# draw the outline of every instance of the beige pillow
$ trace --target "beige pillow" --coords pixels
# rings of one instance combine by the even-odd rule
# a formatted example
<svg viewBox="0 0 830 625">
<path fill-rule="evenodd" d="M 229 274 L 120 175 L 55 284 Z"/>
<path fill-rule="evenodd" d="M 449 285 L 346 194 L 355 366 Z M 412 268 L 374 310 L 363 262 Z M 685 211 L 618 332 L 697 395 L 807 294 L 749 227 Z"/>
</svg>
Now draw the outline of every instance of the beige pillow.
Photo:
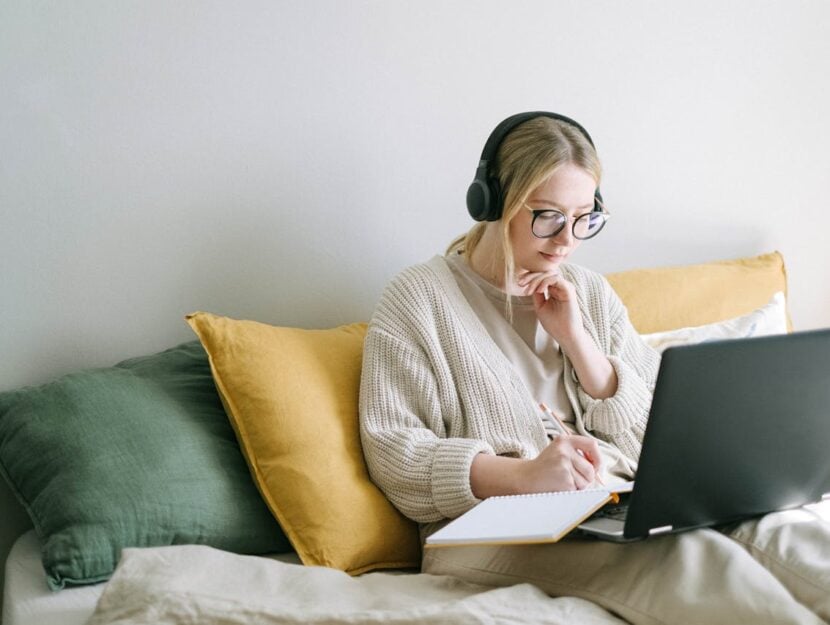
<svg viewBox="0 0 830 625">
<path fill-rule="evenodd" d="M 755 257 L 685 266 L 642 269 L 610 274 L 606 276 L 626 306 L 632 323 L 639 333 L 652 333 L 713 323 L 744 315 L 765 305 L 773 294 L 780 291 L 787 295 L 787 281 L 783 258 L 778 251 Z"/>
<path fill-rule="evenodd" d="M 354 574 L 382 568 L 404 568 L 420 566 L 420 543 L 417 524 L 403 516 L 371 481 L 363 457 L 358 424 L 358 400 L 365 322 L 323 330 L 306 330 L 231 319 L 200 312 L 186 316 L 189 323 L 199 337 L 209 356 L 213 377 L 257 487 L 304 564 L 332 567 Z"/>
</svg>

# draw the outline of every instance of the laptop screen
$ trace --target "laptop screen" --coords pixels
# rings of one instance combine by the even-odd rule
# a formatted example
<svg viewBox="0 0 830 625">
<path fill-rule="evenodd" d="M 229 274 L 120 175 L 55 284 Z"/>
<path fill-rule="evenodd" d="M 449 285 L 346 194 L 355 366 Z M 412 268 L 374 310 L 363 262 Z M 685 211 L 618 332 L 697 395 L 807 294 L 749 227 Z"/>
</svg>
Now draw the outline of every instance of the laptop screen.
<svg viewBox="0 0 830 625">
<path fill-rule="evenodd" d="M 655 528 L 673 531 L 717 524 L 818 501 L 830 488 L 830 329 L 764 337 L 719 341 L 666 349 L 662 359 L 625 527 L 625 537 L 647 536 Z"/>
</svg>

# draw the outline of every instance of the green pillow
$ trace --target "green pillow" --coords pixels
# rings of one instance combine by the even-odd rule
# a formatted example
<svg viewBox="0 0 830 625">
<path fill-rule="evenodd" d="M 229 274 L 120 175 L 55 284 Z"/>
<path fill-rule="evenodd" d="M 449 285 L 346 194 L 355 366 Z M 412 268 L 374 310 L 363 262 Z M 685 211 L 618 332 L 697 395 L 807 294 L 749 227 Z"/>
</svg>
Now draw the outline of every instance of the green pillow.
<svg viewBox="0 0 830 625">
<path fill-rule="evenodd" d="M 207 356 L 199 341 L 192 341 L 154 355 L 128 360 L 111 367 L 74 373 L 47 384 L 0 393 L 0 470 L 29 514 L 42 544 L 42 556 L 49 586 L 56 591 L 68 584 L 95 583 L 109 578 L 119 560 L 121 548 L 196 543 L 240 553 L 269 553 L 290 551 L 290 545 L 256 489 L 214 385 Z"/>
</svg>

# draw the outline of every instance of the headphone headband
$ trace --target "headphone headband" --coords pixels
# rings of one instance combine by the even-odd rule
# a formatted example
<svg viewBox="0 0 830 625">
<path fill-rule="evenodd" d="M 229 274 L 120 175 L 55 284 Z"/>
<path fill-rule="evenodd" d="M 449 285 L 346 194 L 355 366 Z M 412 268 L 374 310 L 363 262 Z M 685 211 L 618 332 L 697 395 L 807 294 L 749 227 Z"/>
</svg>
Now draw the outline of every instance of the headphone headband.
<svg viewBox="0 0 830 625">
<path fill-rule="evenodd" d="M 495 158 L 500 145 L 509 132 L 524 122 L 537 117 L 547 117 L 564 122 L 576 128 L 594 148 L 594 144 L 586 129 L 573 119 L 560 114 L 544 111 L 532 111 L 513 115 L 500 122 L 491 133 L 484 146 L 474 179 L 467 191 L 467 205 L 469 214 L 477 221 L 495 221 L 501 218 L 503 210 L 503 201 L 501 185 L 496 177 L 490 175 L 491 163 Z M 598 187 L 595 192 L 594 211 L 601 211 L 602 198 Z"/>
</svg>

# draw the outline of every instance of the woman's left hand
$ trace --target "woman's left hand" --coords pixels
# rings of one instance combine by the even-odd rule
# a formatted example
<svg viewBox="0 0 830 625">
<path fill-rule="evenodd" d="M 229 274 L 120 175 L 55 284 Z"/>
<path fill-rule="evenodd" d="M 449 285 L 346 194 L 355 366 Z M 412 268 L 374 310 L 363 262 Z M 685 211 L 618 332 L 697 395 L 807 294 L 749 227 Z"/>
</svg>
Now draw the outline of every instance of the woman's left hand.
<svg viewBox="0 0 830 625">
<path fill-rule="evenodd" d="M 594 399 L 604 399 L 612 396 L 616 393 L 618 382 L 616 371 L 604 353 L 600 352 L 595 342 L 585 330 L 574 285 L 557 272 L 524 272 L 518 276 L 517 284 L 524 289 L 525 295 L 532 295 L 537 318 L 546 332 L 558 342 L 564 353 L 568 354 L 581 386 Z"/>
<path fill-rule="evenodd" d="M 561 344 L 571 342 L 583 332 L 582 319 L 577 299 L 575 287 L 559 273 L 533 272 L 526 272 L 518 276 L 518 285 L 525 289 L 525 293 L 533 296 L 534 307 L 538 318 L 545 331 Z"/>
</svg>

